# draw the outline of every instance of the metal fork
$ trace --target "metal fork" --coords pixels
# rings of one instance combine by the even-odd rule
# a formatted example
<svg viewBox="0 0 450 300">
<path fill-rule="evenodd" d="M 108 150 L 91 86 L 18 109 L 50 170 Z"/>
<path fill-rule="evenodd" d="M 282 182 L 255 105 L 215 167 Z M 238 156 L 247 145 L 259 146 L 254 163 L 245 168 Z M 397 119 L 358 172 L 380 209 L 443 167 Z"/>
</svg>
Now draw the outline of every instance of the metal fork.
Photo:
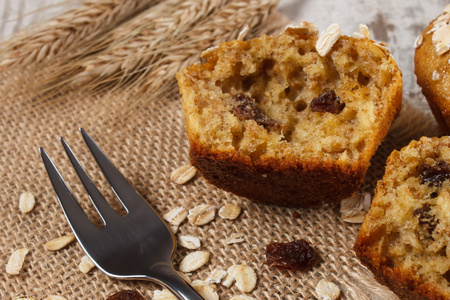
<svg viewBox="0 0 450 300">
<path fill-rule="evenodd" d="M 109 276 L 121 279 L 149 280 L 160 284 L 169 289 L 179 299 L 188 300 L 199 300 L 203 298 L 179 276 L 172 266 L 172 257 L 177 244 L 172 232 L 166 224 L 152 208 L 134 189 L 120 173 L 90 136 L 83 129 L 79 129 L 92 154 L 97 162 L 115 194 L 127 212 L 126 216 L 121 216 L 114 211 L 94 184 L 81 165 L 64 139 L 60 139 L 69 158 L 88 194 L 103 222 L 104 226 L 100 228 L 94 225 L 73 195 L 52 161 L 43 148 L 39 148 L 43 161 L 62 209 L 78 241 L 86 253 L 98 268 Z"/>
</svg>

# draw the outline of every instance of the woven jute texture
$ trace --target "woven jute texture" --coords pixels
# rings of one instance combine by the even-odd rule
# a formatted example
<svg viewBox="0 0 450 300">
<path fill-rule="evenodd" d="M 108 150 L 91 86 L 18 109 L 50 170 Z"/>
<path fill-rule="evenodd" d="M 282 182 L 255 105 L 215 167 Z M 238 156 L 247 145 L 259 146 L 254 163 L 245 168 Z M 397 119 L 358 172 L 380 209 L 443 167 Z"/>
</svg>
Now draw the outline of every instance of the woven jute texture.
<svg viewBox="0 0 450 300">
<path fill-rule="evenodd" d="M 191 279 L 204 279 L 216 268 L 225 270 L 233 264 L 247 264 L 255 270 L 258 278 L 256 289 L 248 295 L 258 299 L 317 299 L 314 289 L 319 280 L 325 278 L 338 284 L 342 291 L 341 299 L 397 299 L 392 293 L 374 281 L 371 275 L 358 261 L 352 249 L 360 225 L 342 222 L 338 205 L 327 205 L 314 209 L 289 208 L 258 204 L 223 191 L 209 184 L 199 175 L 185 185 L 177 185 L 168 179 L 175 168 L 189 163 L 189 150 L 180 98 L 177 89 L 133 111 L 133 116 L 118 124 L 113 118 L 118 112 L 107 103 L 119 103 L 126 98 L 133 97 L 132 92 L 89 96 L 76 90 L 41 101 L 28 89 L 29 83 L 41 79 L 33 77 L 34 72 L 23 70 L 8 70 L 2 75 L 0 89 L 2 107 L 0 111 L 0 134 L 1 138 L 0 157 L 1 190 L 0 195 L 0 265 L 3 270 L 13 250 L 25 247 L 30 249 L 20 275 L 13 276 L 1 271 L 0 299 L 13 299 L 17 297 L 32 297 L 42 299 L 49 295 L 62 295 L 68 299 L 103 299 L 120 290 L 127 289 L 137 290 L 147 299 L 152 299 L 153 291 L 161 288 L 153 283 L 142 281 L 122 281 L 110 278 L 96 268 L 86 274 L 79 272 L 78 265 L 84 252 L 76 242 L 58 251 L 44 250 L 43 243 L 71 232 L 42 163 L 38 149 L 43 146 L 54 161 L 73 192 L 90 216 L 95 217 L 94 210 L 63 150 L 58 137 L 64 137 L 96 183 L 115 207 L 119 206 L 82 140 L 78 128 L 82 127 L 91 135 L 139 193 L 161 214 L 179 205 L 189 209 L 199 204 L 210 204 L 220 207 L 228 202 L 242 206 L 242 212 L 236 220 L 227 220 L 217 217 L 209 224 L 198 227 L 184 221 L 177 234 L 198 236 L 202 242 L 201 249 L 211 252 L 210 262 L 190 275 Z M 383 175 L 386 158 L 392 151 L 408 144 L 412 139 L 439 134 L 436 123 L 428 112 L 419 111 L 405 99 L 403 110 L 375 155 L 361 191 L 373 192 L 376 183 Z M 302 272 L 277 269 L 265 265 L 265 246 L 272 242 L 286 242 L 302 238 L 309 241 L 321 258 L 313 268 Z M 18 205 L 20 193 L 30 191 L 36 196 L 36 206 L 30 214 L 21 214 Z M 223 300 L 242 293 L 234 286 L 227 288 L 219 284 L 215 288 Z M 235 233 L 245 233 L 244 243 L 226 245 L 223 241 Z M 183 257 L 193 250 L 178 248 L 175 253 L 174 264 L 176 268 Z"/>
</svg>

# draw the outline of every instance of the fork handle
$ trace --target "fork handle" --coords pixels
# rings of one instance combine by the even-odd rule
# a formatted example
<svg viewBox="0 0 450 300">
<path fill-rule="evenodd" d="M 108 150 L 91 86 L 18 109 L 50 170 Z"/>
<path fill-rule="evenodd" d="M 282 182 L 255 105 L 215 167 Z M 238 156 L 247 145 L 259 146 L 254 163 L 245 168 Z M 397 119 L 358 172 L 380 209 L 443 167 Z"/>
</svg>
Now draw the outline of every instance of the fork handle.
<svg viewBox="0 0 450 300">
<path fill-rule="evenodd" d="M 169 289 L 178 299 L 183 300 L 204 300 L 204 298 L 192 287 L 184 281 L 181 277 L 173 268 L 170 264 L 160 264 L 153 267 L 150 272 L 152 275 L 149 279 L 158 283 Z"/>
</svg>

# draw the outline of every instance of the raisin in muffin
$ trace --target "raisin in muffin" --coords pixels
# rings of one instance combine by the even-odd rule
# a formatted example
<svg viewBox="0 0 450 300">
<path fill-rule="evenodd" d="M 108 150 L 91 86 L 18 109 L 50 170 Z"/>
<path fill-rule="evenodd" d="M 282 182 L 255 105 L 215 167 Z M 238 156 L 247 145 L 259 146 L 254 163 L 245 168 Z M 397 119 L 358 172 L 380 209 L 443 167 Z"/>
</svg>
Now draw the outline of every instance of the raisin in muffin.
<svg viewBox="0 0 450 300">
<path fill-rule="evenodd" d="M 417 82 L 421 88 L 438 123 L 443 133 L 449 136 L 450 132 L 450 61 L 450 4 L 445 9 L 443 13 L 430 23 L 416 41 L 415 47 L 416 47 L 414 60 Z"/>
<path fill-rule="evenodd" d="M 311 24 L 307 26 L 287 29 L 277 36 L 264 36 L 246 41 L 232 40 L 207 50 L 201 55 L 205 62 L 192 65 L 177 74 L 183 105 L 187 132 L 190 143 L 190 154 L 191 162 L 209 182 L 223 189 L 259 202 L 290 206 L 316 206 L 324 202 L 335 202 L 354 193 L 360 185 L 368 168 L 370 159 L 386 134 L 391 123 L 397 115 L 401 106 L 402 79 L 401 73 L 392 57 L 384 47 L 361 34 L 356 37 L 341 36 L 338 24 L 333 24 L 320 39 L 317 30 Z"/>
<path fill-rule="evenodd" d="M 418 141 L 413 141 L 400 151 L 394 151 L 388 159 L 384 177 L 378 182 L 375 195 L 370 209 L 364 220 L 355 244 L 354 249 L 361 262 L 369 268 L 380 282 L 388 286 L 402 299 L 450 299 L 450 137 L 436 138 L 423 137 Z"/>
</svg>

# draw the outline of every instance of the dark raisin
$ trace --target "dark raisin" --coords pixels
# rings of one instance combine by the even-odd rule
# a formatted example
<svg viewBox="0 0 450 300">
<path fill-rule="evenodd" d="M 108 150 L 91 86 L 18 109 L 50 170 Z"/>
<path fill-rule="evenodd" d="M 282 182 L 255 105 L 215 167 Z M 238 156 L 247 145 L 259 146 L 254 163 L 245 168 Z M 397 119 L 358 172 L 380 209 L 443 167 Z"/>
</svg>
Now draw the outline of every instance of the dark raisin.
<svg viewBox="0 0 450 300">
<path fill-rule="evenodd" d="M 413 213 L 414 216 L 418 216 L 419 225 L 420 225 L 425 229 L 426 229 L 431 236 L 432 233 L 438 224 L 438 220 L 436 220 L 435 216 L 430 213 L 432 207 L 428 204 L 424 204 L 421 208 L 416 209 Z"/>
<path fill-rule="evenodd" d="M 297 219 L 300 218 L 300 213 L 296 212 L 293 213 L 293 218 Z"/>
<path fill-rule="evenodd" d="M 108 297 L 106 300 L 145 300 L 144 298 L 139 292 L 131 290 L 125 290 L 118 292 Z"/>
<path fill-rule="evenodd" d="M 439 160 L 434 167 L 428 164 L 422 164 L 419 168 L 420 176 L 422 184 L 427 183 L 437 186 L 441 185 L 443 181 L 450 178 L 450 167 L 445 161 Z"/>
<path fill-rule="evenodd" d="M 312 111 L 317 112 L 326 112 L 335 114 L 339 114 L 345 107 L 345 103 L 343 102 L 342 101 L 340 97 L 336 95 L 335 91 L 327 91 L 318 97 L 314 98 L 311 102 L 310 107 Z"/>
<path fill-rule="evenodd" d="M 450 270 L 447 271 L 447 272 L 442 275 L 449 283 L 450 281 Z"/>
<path fill-rule="evenodd" d="M 255 120 L 259 126 L 261 125 L 267 128 L 279 127 L 280 123 L 279 122 L 268 117 L 262 109 L 258 107 L 253 99 L 241 93 L 237 93 L 232 97 L 233 103 L 232 113 L 240 120 Z"/>
<path fill-rule="evenodd" d="M 266 263 L 271 266 L 275 267 L 279 267 L 298 270 L 304 270 L 312 266 L 316 259 L 316 255 L 314 250 L 307 241 L 302 239 L 291 242 L 285 243 L 272 243 L 266 246 Z"/>
</svg>

